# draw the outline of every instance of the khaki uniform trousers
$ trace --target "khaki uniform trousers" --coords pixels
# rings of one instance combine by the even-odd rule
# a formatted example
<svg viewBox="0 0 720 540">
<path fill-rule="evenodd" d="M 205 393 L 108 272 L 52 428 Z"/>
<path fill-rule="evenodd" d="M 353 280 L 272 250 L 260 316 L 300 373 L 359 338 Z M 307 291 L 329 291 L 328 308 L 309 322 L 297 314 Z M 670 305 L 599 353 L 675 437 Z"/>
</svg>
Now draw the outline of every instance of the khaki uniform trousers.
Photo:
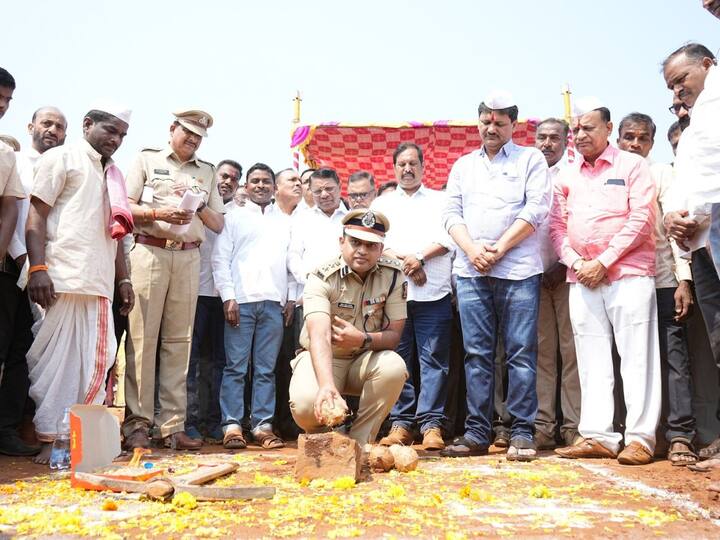
<svg viewBox="0 0 720 540">
<path fill-rule="evenodd" d="M 361 445 L 374 442 L 382 423 L 397 400 L 408 375 L 404 360 L 395 351 L 367 351 L 351 359 L 333 358 L 333 376 L 336 387 L 341 394 L 360 396 L 359 407 L 357 417 L 353 420 L 349 435 Z M 291 363 L 293 370 L 289 391 L 290 407 L 295 422 L 307 433 L 327 432 L 327 427 L 317 421 L 314 412 L 314 404 L 319 387 L 316 378 L 309 351 L 303 351 Z"/>
<path fill-rule="evenodd" d="M 186 381 L 199 283 L 200 253 L 198 249 L 175 251 L 143 244 L 135 244 L 129 255 L 131 263 L 131 277 L 135 294 L 135 307 L 129 314 L 126 353 L 125 398 L 128 415 L 122 428 L 126 437 L 139 427 L 154 424 L 159 427 L 162 438 L 183 430 L 187 407 Z M 155 395 L 156 357 L 159 364 L 156 369 L 159 380 L 158 396 L 160 409 L 156 418 L 154 414 Z M 158 336 L 162 341 L 158 352 Z"/>
<path fill-rule="evenodd" d="M 573 333 L 569 312 L 569 283 L 562 282 L 552 291 L 541 285 L 540 290 L 540 303 L 538 320 L 537 392 L 538 400 L 538 410 L 535 423 L 536 431 L 554 439 L 556 429 L 557 393 L 558 375 L 560 376 L 560 387 L 561 409 L 564 417 L 561 434 L 567 444 L 571 444 L 577 433 L 580 416 L 581 395 Z M 561 355 L 561 372 L 558 374 L 557 353 L 559 347 Z"/>
</svg>

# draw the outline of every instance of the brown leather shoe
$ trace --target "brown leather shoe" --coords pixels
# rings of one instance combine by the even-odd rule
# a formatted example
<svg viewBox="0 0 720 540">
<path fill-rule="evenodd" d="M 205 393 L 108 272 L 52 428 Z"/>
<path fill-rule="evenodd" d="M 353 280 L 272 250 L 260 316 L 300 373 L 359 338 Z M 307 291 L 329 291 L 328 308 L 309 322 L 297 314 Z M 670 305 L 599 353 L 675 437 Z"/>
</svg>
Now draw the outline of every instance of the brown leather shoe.
<svg viewBox="0 0 720 540">
<path fill-rule="evenodd" d="M 395 444 L 410 446 L 414 441 L 412 433 L 404 427 L 397 425 L 393 425 L 388 435 L 380 440 L 379 445 L 388 446 Z"/>
<path fill-rule="evenodd" d="M 174 450 L 199 450 L 203 444 L 201 440 L 191 439 L 184 431 L 174 433 L 169 436 L 164 438 L 164 445 L 166 448 L 170 448 Z"/>
<path fill-rule="evenodd" d="M 145 427 L 141 427 L 134 430 L 130 435 L 125 438 L 123 446 L 125 450 L 133 450 L 136 448 L 150 448 L 151 444 L 149 434 L 149 430 Z"/>
<path fill-rule="evenodd" d="M 616 458 L 617 454 L 612 451 L 593 439 L 585 439 L 572 446 L 556 449 L 554 452 L 562 457 L 571 459 L 588 458 Z"/>
<path fill-rule="evenodd" d="M 426 450 L 441 450 L 445 448 L 445 444 L 442 435 L 441 429 L 437 427 L 433 427 L 427 429 L 423 434 L 423 445 Z"/>
<path fill-rule="evenodd" d="M 643 465 L 651 463 L 653 460 L 653 454 L 649 449 L 639 442 L 632 442 L 624 448 L 617 458 L 619 463 L 625 465 Z"/>
</svg>

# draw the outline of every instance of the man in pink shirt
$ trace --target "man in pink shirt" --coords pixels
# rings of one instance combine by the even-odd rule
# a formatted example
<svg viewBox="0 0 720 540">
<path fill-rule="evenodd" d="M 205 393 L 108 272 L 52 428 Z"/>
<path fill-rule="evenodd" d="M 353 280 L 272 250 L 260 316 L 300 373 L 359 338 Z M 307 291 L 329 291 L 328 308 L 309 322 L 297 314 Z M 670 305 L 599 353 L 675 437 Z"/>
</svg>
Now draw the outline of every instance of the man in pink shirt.
<svg viewBox="0 0 720 540">
<path fill-rule="evenodd" d="M 578 100 L 571 127 L 580 159 L 561 172 L 555 184 L 554 201 L 550 219 L 551 238 L 556 251 L 568 269 L 570 316 L 574 332 L 581 389 L 581 412 L 579 432 L 583 439 L 572 446 L 556 450 L 561 456 L 569 458 L 617 457 L 621 464 L 635 465 L 651 463 L 655 445 L 655 432 L 661 408 L 661 389 L 655 289 L 655 186 L 648 166 L 642 157 L 611 147 L 607 140 L 612 130 L 609 111 L 596 97 Z M 618 455 L 623 436 L 613 430 L 614 403 L 613 396 L 614 379 L 612 355 L 613 338 L 621 358 L 621 372 L 627 409 L 624 450 Z"/>
</svg>

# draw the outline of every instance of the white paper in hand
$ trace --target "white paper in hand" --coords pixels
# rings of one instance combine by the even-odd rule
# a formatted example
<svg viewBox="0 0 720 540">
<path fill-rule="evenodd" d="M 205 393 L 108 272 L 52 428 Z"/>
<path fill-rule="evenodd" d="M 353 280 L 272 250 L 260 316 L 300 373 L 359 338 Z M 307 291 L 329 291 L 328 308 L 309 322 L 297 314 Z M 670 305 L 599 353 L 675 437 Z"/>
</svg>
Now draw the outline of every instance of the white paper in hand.
<svg viewBox="0 0 720 540">
<path fill-rule="evenodd" d="M 203 201 L 203 197 L 202 193 L 196 193 L 189 189 L 185 191 L 182 199 L 178 205 L 178 209 L 196 211 Z M 191 223 L 185 224 L 174 224 L 170 226 L 169 230 L 174 233 L 179 235 L 185 233 L 190 227 Z"/>
</svg>

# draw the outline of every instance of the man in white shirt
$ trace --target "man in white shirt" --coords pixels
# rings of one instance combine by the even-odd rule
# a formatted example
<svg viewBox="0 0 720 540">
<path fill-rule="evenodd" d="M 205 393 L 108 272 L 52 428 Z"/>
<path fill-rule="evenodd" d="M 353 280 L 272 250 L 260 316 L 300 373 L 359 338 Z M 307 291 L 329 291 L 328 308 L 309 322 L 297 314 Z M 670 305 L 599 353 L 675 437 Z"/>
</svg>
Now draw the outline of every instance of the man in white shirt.
<svg viewBox="0 0 720 540">
<path fill-rule="evenodd" d="M 308 169 L 304 170 L 300 176 L 302 191 L 302 197 L 298 205 L 298 210 L 304 210 L 312 208 L 316 205 L 310 188 L 310 176 L 317 170 L 313 168 Z"/>
<path fill-rule="evenodd" d="M 219 402 L 220 385 L 225 364 L 223 304 L 214 284 L 211 258 L 217 234 L 206 226 L 206 240 L 199 246 L 200 258 L 199 289 L 193 329 L 192 343 L 187 378 L 187 414 L 185 424 L 185 433 L 193 439 L 202 439 L 204 433 L 206 442 L 215 444 L 223 440 Z M 242 166 L 234 160 L 224 159 L 218 165 L 216 171 L 217 188 L 228 213 L 236 207 L 233 197 L 238 188 L 242 172 Z"/>
<path fill-rule="evenodd" d="M 549 219 L 538 228 L 537 234 L 540 240 L 543 266 L 543 273 L 540 291 L 540 305 L 538 319 L 538 346 L 537 379 L 538 411 L 535 422 L 535 441 L 539 449 L 553 449 L 556 445 L 558 381 L 560 384 L 560 395 L 563 423 L 559 430 L 565 445 L 572 445 L 578 437 L 578 425 L 580 417 L 580 387 L 573 333 L 569 312 L 569 285 L 566 281 L 566 268 L 560 261 L 550 241 Z M 535 145 L 543 154 L 548 164 L 550 176 L 554 180 L 560 171 L 568 139 L 569 127 L 563 120 L 550 118 L 538 123 Z M 561 370 L 559 374 L 557 358 L 558 348 L 562 359 Z"/>
<path fill-rule="evenodd" d="M 374 176 L 369 172 L 361 170 L 353 173 L 348 179 L 347 196 L 349 205 L 351 210 L 362 208 L 369 208 L 376 197 L 376 188 Z"/>
<path fill-rule="evenodd" d="M 690 122 L 679 141 L 674 165 L 677 180 L 670 191 L 664 211 L 664 226 L 681 248 L 692 252 L 692 269 L 699 306 L 702 312 L 716 363 L 720 363 L 720 321 L 720 281 L 717 273 L 720 251 L 720 134 L 716 120 L 720 110 L 720 73 L 715 56 L 708 48 L 698 43 L 689 43 L 672 52 L 663 63 L 663 74 L 668 88 L 689 112 Z M 720 457 L 720 437 L 698 453 L 703 458 Z M 708 239 L 711 249 L 706 250 Z"/>
<path fill-rule="evenodd" d="M 663 384 L 661 422 L 663 434 L 669 444 L 668 459 L 674 465 L 685 465 L 696 462 L 698 458 L 693 449 L 693 443 L 696 433 L 696 422 L 693 415 L 690 367 L 685 321 L 690 313 L 693 301 L 691 287 L 692 278 L 689 262 L 681 257 L 676 246 L 668 240 L 662 220 L 657 220 L 655 233 L 656 253 L 656 272 L 655 281 L 658 317 L 662 386 Z M 650 116 L 639 113 L 631 113 L 622 119 L 619 126 L 617 144 L 620 149 L 637 154 L 649 160 L 648 156 L 653 146 L 656 127 Z M 658 215 L 662 215 L 664 203 L 673 180 L 673 170 L 670 165 L 650 163 L 651 174 L 656 185 Z"/>
<path fill-rule="evenodd" d="M 252 364 L 252 400 L 250 416 L 253 439 L 265 449 L 280 448 L 285 444 L 273 431 L 275 404 L 275 367 L 282 340 L 283 326 L 283 309 L 293 310 L 295 285 L 288 278 L 287 253 L 290 237 L 290 218 L 271 202 L 275 189 L 275 174 L 266 164 L 256 163 L 247 171 L 246 188 L 249 199 L 245 207 L 234 210 L 227 215 L 225 227 L 217 239 L 212 258 L 214 284 L 221 296 L 226 323 L 225 338 L 226 363 L 220 390 L 220 404 L 224 434 L 223 445 L 229 449 L 239 449 L 247 446 L 240 427 L 244 414 L 244 395 L 248 366 Z M 288 297 L 289 289 L 294 296 Z"/>
<path fill-rule="evenodd" d="M 444 410 L 447 393 L 450 347 L 450 335 L 453 316 L 451 300 L 452 242 L 442 225 L 442 212 L 448 202 L 444 192 L 432 190 L 423 186 L 423 156 L 421 147 L 413 143 L 401 143 L 393 153 L 393 163 L 398 189 L 387 196 L 375 200 L 372 208 L 384 214 L 390 221 L 391 227 L 385 238 L 385 254 L 402 261 L 404 273 L 408 280 L 407 317 L 402 336 L 395 351 L 404 359 L 409 376 L 390 414 L 392 425 L 390 433 L 379 442 L 384 445 L 400 444 L 409 445 L 413 442 L 413 428 L 417 425 L 422 435 L 425 449 L 440 450 L 445 447 L 441 429 L 445 422 Z M 413 374 L 418 374 L 420 385 L 416 392 Z"/>
<path fill-rule="evenodd" d="M 276 182 L 275 203 L 280 209 L 284 213 L 289 216 L 293 215 L 299 204 L 302 198 L 302 186 L 300 178 L 296 170 L 291 168 L 287 168 L 276 173 Z"/>
</svg>

